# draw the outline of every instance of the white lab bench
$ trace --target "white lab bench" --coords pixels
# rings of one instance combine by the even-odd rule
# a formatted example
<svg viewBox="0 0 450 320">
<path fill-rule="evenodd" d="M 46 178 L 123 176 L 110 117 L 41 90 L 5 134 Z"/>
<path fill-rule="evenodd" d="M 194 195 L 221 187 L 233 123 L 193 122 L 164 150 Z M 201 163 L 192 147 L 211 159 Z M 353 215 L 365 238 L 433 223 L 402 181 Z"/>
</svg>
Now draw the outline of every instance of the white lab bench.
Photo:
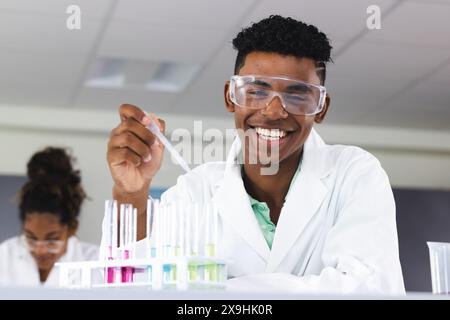
<svg viewBox="0 0 450 320">
<path fill-rule="evenodd" d="M 322 295 L 304 294 L 264 293 L 237 292 L 222 290 L 218 291 L 196 290 L 179 291 L 173 290 L 166 290 L 154 291 L 143 288 L 106 288 L 84 289 L 61 289 L 39 288 L 0 288 L 0 300 L 259 300 L 351 300 L 450 300 L 450 295 L 435 295 L 425 292 L 410 292 L 403 296 L 375 295 Z"/>
</svg>

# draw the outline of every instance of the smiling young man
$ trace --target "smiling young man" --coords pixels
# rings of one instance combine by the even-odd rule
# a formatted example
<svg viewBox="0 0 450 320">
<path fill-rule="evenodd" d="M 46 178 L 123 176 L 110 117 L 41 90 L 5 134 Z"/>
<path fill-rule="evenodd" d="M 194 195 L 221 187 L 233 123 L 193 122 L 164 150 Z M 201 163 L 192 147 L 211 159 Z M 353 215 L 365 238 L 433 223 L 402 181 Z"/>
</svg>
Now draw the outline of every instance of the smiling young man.
<svg viewBox="0 0 450 320">
<path fill-rule="evenodd" d="M 234 114 L 236 129 L 246 134 L 236 137 L 226 161 L 206 163 L 179 177 L 176 185 L 165 192 L 161 198 L 161 202 L 182 201 L 202 204 L 212 201 L 219 211 L 219 256 L 229 260 L 229 288 L 234 289 L 260 290 L 264 289 L 300 292 L 350 292 L 403 293 L 404 289 L 399 259 L 395 215 L 395 205 L 388 178 L 377 159 L 361 148 L 338 145 L 326 145 L 313 128 L 313 124 L 323 122 L 331 101 L 325 90 L 326 63 L 330 60 L 331 47 L 326 36 L 315 27 L 290 18 L 271 16 L 241 31 L 232 42 L 238 52 L 234 75 L 225 85 L 224 96 L 227 110 Z M 120 109 L 121 124 L 112 131 L 108 147 L 108 163 L 114 180 L 113 197 L 122 203 L 133 203 L 139 210 L 139 234 L 142 239 L 145 233 L 146 200 L 153 178 L 161 166 L 163 148 L 144 126 L 153 120 L 136 106 L 122 105 Z M 270 174 L 262 174 L 269 165 L 261 160 L 267 152 L 278 169 Z M 160 121 L 160 128 L 164 130 L 164 122 Z"/>
</svg>

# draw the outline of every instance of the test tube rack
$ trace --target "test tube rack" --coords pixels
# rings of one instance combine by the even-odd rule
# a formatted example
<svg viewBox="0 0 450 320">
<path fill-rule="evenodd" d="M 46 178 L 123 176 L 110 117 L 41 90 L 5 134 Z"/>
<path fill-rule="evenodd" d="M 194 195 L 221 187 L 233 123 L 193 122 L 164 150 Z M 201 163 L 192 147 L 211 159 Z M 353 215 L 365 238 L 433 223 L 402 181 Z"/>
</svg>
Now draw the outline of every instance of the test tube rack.
<svg viewBox="0 0 450 320">
<path fill-rule="evenodd" d="M 71 288 L 118 287 L 131 287 L 144 286 L 157 290 L 171 288 L 182 290 L 191 288 L 224 289 L 227 277 L 227 263 L 218 257 L 217 245 L 218 241 L 218 213 L 212 203 L 207 203 L 202 206 L 198 204 L 179 202 L 162 204 L 157 200 L 149 199 L 147 204 L 146 239 L 146 254 L 137 255 L 137 209 L 130 204 L 122 204 L 118 205 L 117 201 L 106 200 L 104 221 L 102 225 L 102 238 L 101 253 L 99 261 L 74 262 L 58 263 L 61 287 Z"/>
<path fill-rule="evenodd" d="M 74 289 L 105 288 L 136 287 L 145 287 L 152 290 L 156 290 L 173 289 L 177 290 L 198 289 L 205 289 L 209 290 L 222 289 L 226 288 L 227 270 L 227 266 L 226 261 L 212 257 L 190 256 L 185 256 L 181 257 L 172 257 L 141 259 L 119 260 L 109 260 L 57 263 L 56 265 L 59 269 L 59 283 L 60 287 Z M 134 279 L 130 282 L 123 282 L 121 278 L 121 270 L 132 267 L 134 271 Z M 106 273 L 112 268 L 116 274 L 115 281 L 111 282 L 106 281 Z"/>
</svg>

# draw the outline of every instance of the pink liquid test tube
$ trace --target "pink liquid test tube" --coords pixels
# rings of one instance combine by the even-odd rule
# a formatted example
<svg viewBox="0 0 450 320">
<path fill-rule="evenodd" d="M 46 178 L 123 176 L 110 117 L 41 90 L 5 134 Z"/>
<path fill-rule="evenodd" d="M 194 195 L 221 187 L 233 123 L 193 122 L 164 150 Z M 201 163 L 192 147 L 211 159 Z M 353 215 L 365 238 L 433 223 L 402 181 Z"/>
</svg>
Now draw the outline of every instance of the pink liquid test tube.
<svg viewBox="0 0 450 320">
<path fill-rule="evenodd" d="M 109 283 L 114 283 L 115 279 L 115 271 L 113 267 L 110 267 L 106 268 L 106 282 Z M 108 258 L 109 261 L 113 260 L 112 252 L 112 248 L 110 245 L 109 249 L 109 253 Z"/>
<path fill-rule="evenodd" d="M 134 278 L 134 268 L 132 267 L 122 267 L 121 271 L 122 281 L 123 283 L 133 282 Z M 130 259 L 130 250 L 124 250 L 123 253 L 123 259 L 127 260 Z"/>
</svg>

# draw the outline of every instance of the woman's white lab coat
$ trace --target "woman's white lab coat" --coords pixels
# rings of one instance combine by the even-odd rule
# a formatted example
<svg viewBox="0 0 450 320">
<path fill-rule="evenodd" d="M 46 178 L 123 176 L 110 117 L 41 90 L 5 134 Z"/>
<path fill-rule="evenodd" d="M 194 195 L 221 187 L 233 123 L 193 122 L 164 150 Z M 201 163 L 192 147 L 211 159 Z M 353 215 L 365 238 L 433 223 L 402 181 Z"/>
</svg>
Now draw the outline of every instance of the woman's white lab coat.
<svg viewBox="0 0 450 320">
<path fill-rule="evenodd" d="M 325 144 L 314 129 L 305 143 L 301 170 L 291 189 L 282 209 L 276 228 L 272 249 L 268 247 L 254 214 L 242 178 L 240 165 L 235 162 L 241 150 L 241 142 L 235 139 L 226 162 L 207 163 L 178 178 L 177 184 L 162 195 L 161 202 L 177 199 L 201 203 L 212 200 L 219 210 L 219 256 L 230 261 L 228 268 L 230 279 L 227 284 L 230 289 L 253 290 L 278 290 L 294 292 L 363 293 L 379 293 L 400 294 L 405 293 L 399 257 L 394 200 L 388 177 L 374 156 L 358 147 Z"/>
<path fill-rule="evenodd" d="M 21 241 L 19 237 L 13 237 L 0 244 L 0 286 L 11 286 L 34 287 L 38 286 L 53 287 L 57 287 L 59 282 L 58 271 L 58 267 L 53 267 L 45 283 L 40 282 L 39 274 L 37 265 L 34 259 Z M 97 260 L 99 256 L 98 246 L 79 241 L 77 237 L 71 236 L 68 241 L 66 253 L 57 262 L 66 262 L 92 260 Z"/>
</svg>

